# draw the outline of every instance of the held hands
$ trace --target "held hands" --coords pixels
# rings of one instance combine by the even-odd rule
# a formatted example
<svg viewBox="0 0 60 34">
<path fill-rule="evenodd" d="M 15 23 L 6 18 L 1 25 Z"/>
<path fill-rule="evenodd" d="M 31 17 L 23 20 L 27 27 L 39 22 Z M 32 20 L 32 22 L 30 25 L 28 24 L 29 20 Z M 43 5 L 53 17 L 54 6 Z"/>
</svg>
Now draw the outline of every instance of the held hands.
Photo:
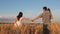
<svg viewBox="0 0 60 34">
<path fill-rule="evenodd" d="M 34 19 L 31 19 L 32 22 L 34 22 Z"/>
<path fill-rule="evenodd" d="M 27 18 L 24 19 L 31 21 L 32 22 L 36 21 L 34 20 L 36 19 Z"/>
</svg>

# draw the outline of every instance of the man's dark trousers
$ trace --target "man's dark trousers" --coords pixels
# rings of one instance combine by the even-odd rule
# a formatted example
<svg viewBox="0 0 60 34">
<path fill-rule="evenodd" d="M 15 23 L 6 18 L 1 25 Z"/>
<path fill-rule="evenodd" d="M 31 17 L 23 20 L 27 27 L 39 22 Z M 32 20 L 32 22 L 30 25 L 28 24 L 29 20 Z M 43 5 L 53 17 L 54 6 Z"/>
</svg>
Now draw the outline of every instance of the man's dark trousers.
<svg viewBox="0 0 60 34">
<path fill-rule="evenodd" d="M 49 24 L 43 24 L 43 34 L 49 34 L 48 25 Z"/>
</svg>

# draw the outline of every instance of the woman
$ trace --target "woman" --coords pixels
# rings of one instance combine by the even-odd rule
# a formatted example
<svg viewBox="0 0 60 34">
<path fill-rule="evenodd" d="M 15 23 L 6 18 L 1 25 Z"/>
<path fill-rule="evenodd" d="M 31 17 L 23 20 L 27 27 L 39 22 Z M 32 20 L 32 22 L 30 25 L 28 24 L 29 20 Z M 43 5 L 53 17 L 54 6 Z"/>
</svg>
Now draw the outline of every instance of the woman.
<svg viewBox="0 0 60 34">
<path fill-rule="evenodd" d="M 47 11 L 49 19 L 49 23 L 51 23 L 51 19 L 53 19 L 53 18 L 50 8 L 48 8 Z"/>
<path fill-rule="evenodd" d="M 31 22 L 31 19 L 23 17 L 23 13 L 21 12 L 20 11 L 14 22 L 14 26 L 20 28 L 21 28 L 21 27 L 23 24 L 23 20 L 30 20 Z"/>
<path fill-rule="evenodd" d="M 46 12 L 47 19 L 46 17 L 47 21 L 47 23 L 45 24 L 43 24 L 43 30 L 44 34 L 49 34 L 50 32 L 48 28 L 48 23 L 51 23 L 51 19 L 53 18 L 51 12 L 50 8 L 48 8 Z"/>
</svg>

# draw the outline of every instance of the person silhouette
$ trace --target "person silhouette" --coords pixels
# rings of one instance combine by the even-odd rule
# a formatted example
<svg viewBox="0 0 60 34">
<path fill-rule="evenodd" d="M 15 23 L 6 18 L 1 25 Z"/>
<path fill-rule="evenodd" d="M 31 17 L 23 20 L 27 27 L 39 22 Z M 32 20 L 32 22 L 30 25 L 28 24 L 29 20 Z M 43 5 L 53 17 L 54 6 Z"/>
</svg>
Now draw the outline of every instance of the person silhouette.
<svg viewBox="0 0 60 34">
<path fill-rule="evenodd" d="M 51 23 L 51 19 L 53 19 L 53 16 L 52 16 L 50 8 L 46 9 L 48 8 L 45 6 L 43 8 L 43 13 L 39 15 L 32 19 L 32 22 L 40 18 L 42 18 L 43 24 L 43 33 L 45 34 L 49 34 L 49 31 L 47 27 L 48 27 L 48 23 Z"/>
</svg>

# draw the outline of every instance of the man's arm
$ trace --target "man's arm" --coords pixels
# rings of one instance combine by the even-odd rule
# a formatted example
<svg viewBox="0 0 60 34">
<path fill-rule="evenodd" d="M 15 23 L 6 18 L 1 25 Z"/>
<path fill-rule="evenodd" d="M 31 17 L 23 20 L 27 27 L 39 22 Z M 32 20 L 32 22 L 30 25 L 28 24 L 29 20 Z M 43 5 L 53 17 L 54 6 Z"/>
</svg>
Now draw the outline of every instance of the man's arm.
<svg viewBox="0 0 60 34">
<path fill-rule="evenodd" d="M 34 21 L 42 17 L 42 14 L 41 14 L 37 16 L 33 19 L 31 20 Z"/>
</svg>

